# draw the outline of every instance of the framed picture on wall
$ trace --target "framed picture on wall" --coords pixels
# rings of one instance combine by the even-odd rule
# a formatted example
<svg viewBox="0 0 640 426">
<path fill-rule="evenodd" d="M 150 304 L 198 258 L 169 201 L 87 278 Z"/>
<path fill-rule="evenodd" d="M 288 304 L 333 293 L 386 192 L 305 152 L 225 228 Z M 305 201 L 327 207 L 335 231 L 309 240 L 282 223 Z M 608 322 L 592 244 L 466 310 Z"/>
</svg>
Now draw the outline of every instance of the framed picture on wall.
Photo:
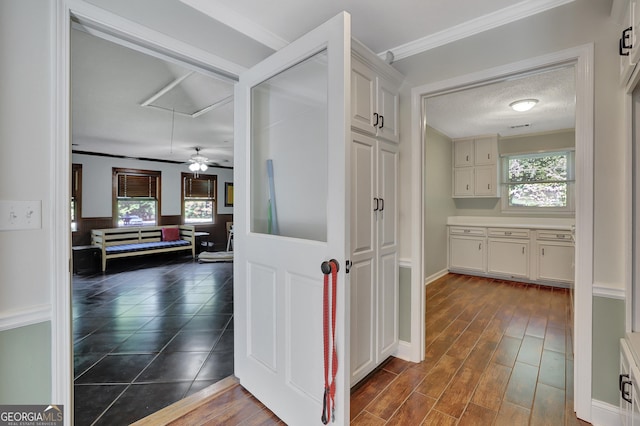
<svg viewBox="0 0 640 426">
<path fill-rule="evenodd" d="M 234 200 L 233 183 L 229 182 L 225 182 L 225 207 L 232 207 L 234 202 Z"/>
</svg>

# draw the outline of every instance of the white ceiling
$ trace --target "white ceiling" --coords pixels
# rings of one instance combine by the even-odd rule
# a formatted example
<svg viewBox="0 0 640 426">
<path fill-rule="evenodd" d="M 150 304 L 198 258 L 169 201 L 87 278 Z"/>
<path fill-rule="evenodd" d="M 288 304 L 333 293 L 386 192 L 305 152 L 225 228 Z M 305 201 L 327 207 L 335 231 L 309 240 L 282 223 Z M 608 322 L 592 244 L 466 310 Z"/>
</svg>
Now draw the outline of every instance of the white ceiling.
<svg viewBox="0 0 640 426">
<path fill-rule="evenodd" d="M 397 60 L 464 37 L 555 7 L 574 0 L 530 0 L 518 2 L 511 0 L 432 0 L 428 1 L 402 0 L 391 2 L 384 0 L 315 1 L 303 0 L 162 0 L 151 7 L 150 0 L 87 0 L 96 5 L 122 15 L 140 16 L 144 25 L 175 25 L 181 19 L 190 26 L 183 34 L 186 41 L 196 44 L 197 40 L 189 40 L 201 29 L 203 34 L 226 34 L 217 43 L 225 47 L 219 53 L 227 52 L 230 60 L 241 58 L 243 68 L 262 59 L 267 51 L 256 48 L 251 42 L 273 49 L 281 47 L 345 9 L 352 14 L 352 35 L 381 56 L 391 50 Z M 171 108 L 191 108 L 191 112 L 225 99 L 232 93 L 232 84 L 208 76 L 190 75 L 173 90 L 153 102 L 154 107 L 140 105 L 169 84 L 192 71 L 74 29 L 72 36 L 73 141 L 75 151 L 106 153 L 137 158 L 150 158 L 186 162 L 196 147 L 202 147 L 202 154 L 222 165 L 231 165 L 233 160 L 233 102 L 228 102 L 196 117 L 171 112 Z M 510 126 L 529 123 L 526 133 L 573 127 L 574 97 L 573 72 L 571 68 L 487 86 L 430 99 L 427 104 L 429 124 L 451 137 L 498 133 L 504 136 L 524 132 L 511 130 Z M 529 97 L 540 99 L 540 103 L 530 113 L 517 115 L 504 106 L 514 100 Z M 248 46 L 252 53 L 241 56 L 231 47 L 238 41 L 237 47 Z M 199 15 L 192 7 L 208 15 Z"/>
</svg>

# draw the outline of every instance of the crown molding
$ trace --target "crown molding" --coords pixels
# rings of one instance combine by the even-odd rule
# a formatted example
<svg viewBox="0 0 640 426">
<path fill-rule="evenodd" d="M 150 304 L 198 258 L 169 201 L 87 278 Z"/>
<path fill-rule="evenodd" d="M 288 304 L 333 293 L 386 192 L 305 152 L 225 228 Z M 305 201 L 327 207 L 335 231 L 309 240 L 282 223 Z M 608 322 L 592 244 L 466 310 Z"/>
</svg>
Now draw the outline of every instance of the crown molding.
<svg viewBox="0 0 640 426">
<path fill-rule="evenodd" d="M 575 0 L 535 0 L 531 1 L 524 1 L 497 11 L 474 19 L 433 34 L 390 49 L 396 61 L 421 53 L 440 46 L 519 20 L 574 1 Z M 377 54 L 384 59 L 387 51 Z"/>
</svg>

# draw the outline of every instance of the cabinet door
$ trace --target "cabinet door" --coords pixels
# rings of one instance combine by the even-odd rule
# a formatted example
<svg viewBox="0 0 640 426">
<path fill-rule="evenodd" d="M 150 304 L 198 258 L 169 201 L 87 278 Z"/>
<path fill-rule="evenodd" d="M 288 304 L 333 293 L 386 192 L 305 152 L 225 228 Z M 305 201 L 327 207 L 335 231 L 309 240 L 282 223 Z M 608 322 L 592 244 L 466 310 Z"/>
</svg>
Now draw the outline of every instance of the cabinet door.
<svg viewBox="0 0 640 426">
<path fill-rule="evenodd" d="M 474 150 L 473 139 L 467 140 L 460 140 L 454 141 L 454 167 L 468 167 L 474 165 Z"/>
<path fill-rule="evenodd" d="M 378 76 L 377 81 L 377 113 L 379 114 L 377 130 L 377 136 L 393 142 L 399 143 L 399 95 L 396 87 L 386 80 Z"/>
<path fill-rule="evenodd" d="M 398 346 L 399 338 L 399 300 L 397 254 L 395 251 L 387 254 L 380 255 L 378 259 L 379 264 L 378 287 L 378 293 L 377 328 L 378 332 L 377 337 L 377 342 L 376 363 L 379 364 L 395 352 Z"/>
<path fill-rule="evenodd" d="M 460 269 L 479 272 L 486 272 L 485 264 L 486 264 L 485 238 L 472 238 L 466 237 L 450 236 L 449 243 L 449 265 L 450 269 Z"/>
<path fill-rule="evenodd" d="M 379 199 L 377 215 L 378 228 L 378 248 L 386 253 L 390 251 L 397 251 L 397 239 L 398 217 L 397 211 L 398 201 L 398 166 L 399 162 L 398 153 L 398 145 L 382 141 L 378 141 L 377 160 L 377 196 Z"/>
<path fill-rule="evenodd" d="M 574 248 L 572 244 L 548 242 L 542 243 L 538 242 L 538 279 L 543 280 L 565 282 L 574 282 Z"/>
<path fill-rule="evenodd" d="M 375 279 L 376 268 L 373 258 L 354 262 L 350 270 L 350 294 L 351 298 L 350 323 L 351 338 L 350 343 L 350 366 L 351 376 L 350 385 L 352 386 L 367 375 L 375 367 L 376 357 L 375 344 L 376 304 Z"/>
<path fill-rule="evenodd" d="M 352 58 L 351 83 L 351 126 L 374 136 L 377 130 L 374 124 L 374 115 L 376 107 L 376 95 L 377 85 L 375 73 L 367 66 L 355 58 Z"/>
<path fill-rule="evenodd" d="M 491 165 L 497 163 L 497 137 L 488 137 L 484 138 L 475 139 L 474 144 L 474 165 Z"/>
<path fill-rule="evenodd" d="M 529 274 L 529 242 L 516 240 L 502 239 L 488 239 L 488 273 L 497 274 L 513 277 L 519 277 L 528 278 Z"/>
<path fill-rule="evenodd" d="M 630 363 L 634 361 L 631 354 L 624 339 L 620 339 L 620 374 L 621 376 L 619 382 L 619 404 L 622 426 L 631 426 L 632 420 L 631 404 L 623 398 L 622 389 L 622 382 L 626 379 L 630 379 L 631 371 Z"/>
<path fill-rule="evenodd" d="M 475 182 L 474 189 L 474 195 L 479 196 L 497 196 L 497 187 L 496 166 L 479 166 L 474 169 Z"/>
<path fill-rule="evenodd" d="M 453 172 L 454 174 L 453 197 L 470 197 L 474 195 L 474 168 L 463 168 L 454 168 Z"/>
</svg>

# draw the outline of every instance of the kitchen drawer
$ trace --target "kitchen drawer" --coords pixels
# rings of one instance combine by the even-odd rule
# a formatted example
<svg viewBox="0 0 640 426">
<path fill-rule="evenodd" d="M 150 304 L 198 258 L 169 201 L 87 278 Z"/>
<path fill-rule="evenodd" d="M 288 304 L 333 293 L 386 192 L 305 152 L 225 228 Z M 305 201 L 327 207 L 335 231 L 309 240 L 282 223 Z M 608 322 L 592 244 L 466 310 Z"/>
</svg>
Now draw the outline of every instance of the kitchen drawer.
<svg viewBox="0 0 640 426">
<path fill-rule="evenodd" d="M 514 228 L 488 228 L 488 236 L 491 237 L 519 238 L 529 238 L 530 234 L 530 229 Z"/>
<path fill-rule="evenodd" d="M 559 241 L 563 241 L 572 242 L 572 232 L 568 230 L 537 230 L 537 240 Z"/>
<path fill-rule="evenodd" d="M 486 236 L 486 228 L 482 227 L 460 227 L 452 226 L 449 231 L 450 235 L 454 235 L 477 236 Z"/>
</svg>

